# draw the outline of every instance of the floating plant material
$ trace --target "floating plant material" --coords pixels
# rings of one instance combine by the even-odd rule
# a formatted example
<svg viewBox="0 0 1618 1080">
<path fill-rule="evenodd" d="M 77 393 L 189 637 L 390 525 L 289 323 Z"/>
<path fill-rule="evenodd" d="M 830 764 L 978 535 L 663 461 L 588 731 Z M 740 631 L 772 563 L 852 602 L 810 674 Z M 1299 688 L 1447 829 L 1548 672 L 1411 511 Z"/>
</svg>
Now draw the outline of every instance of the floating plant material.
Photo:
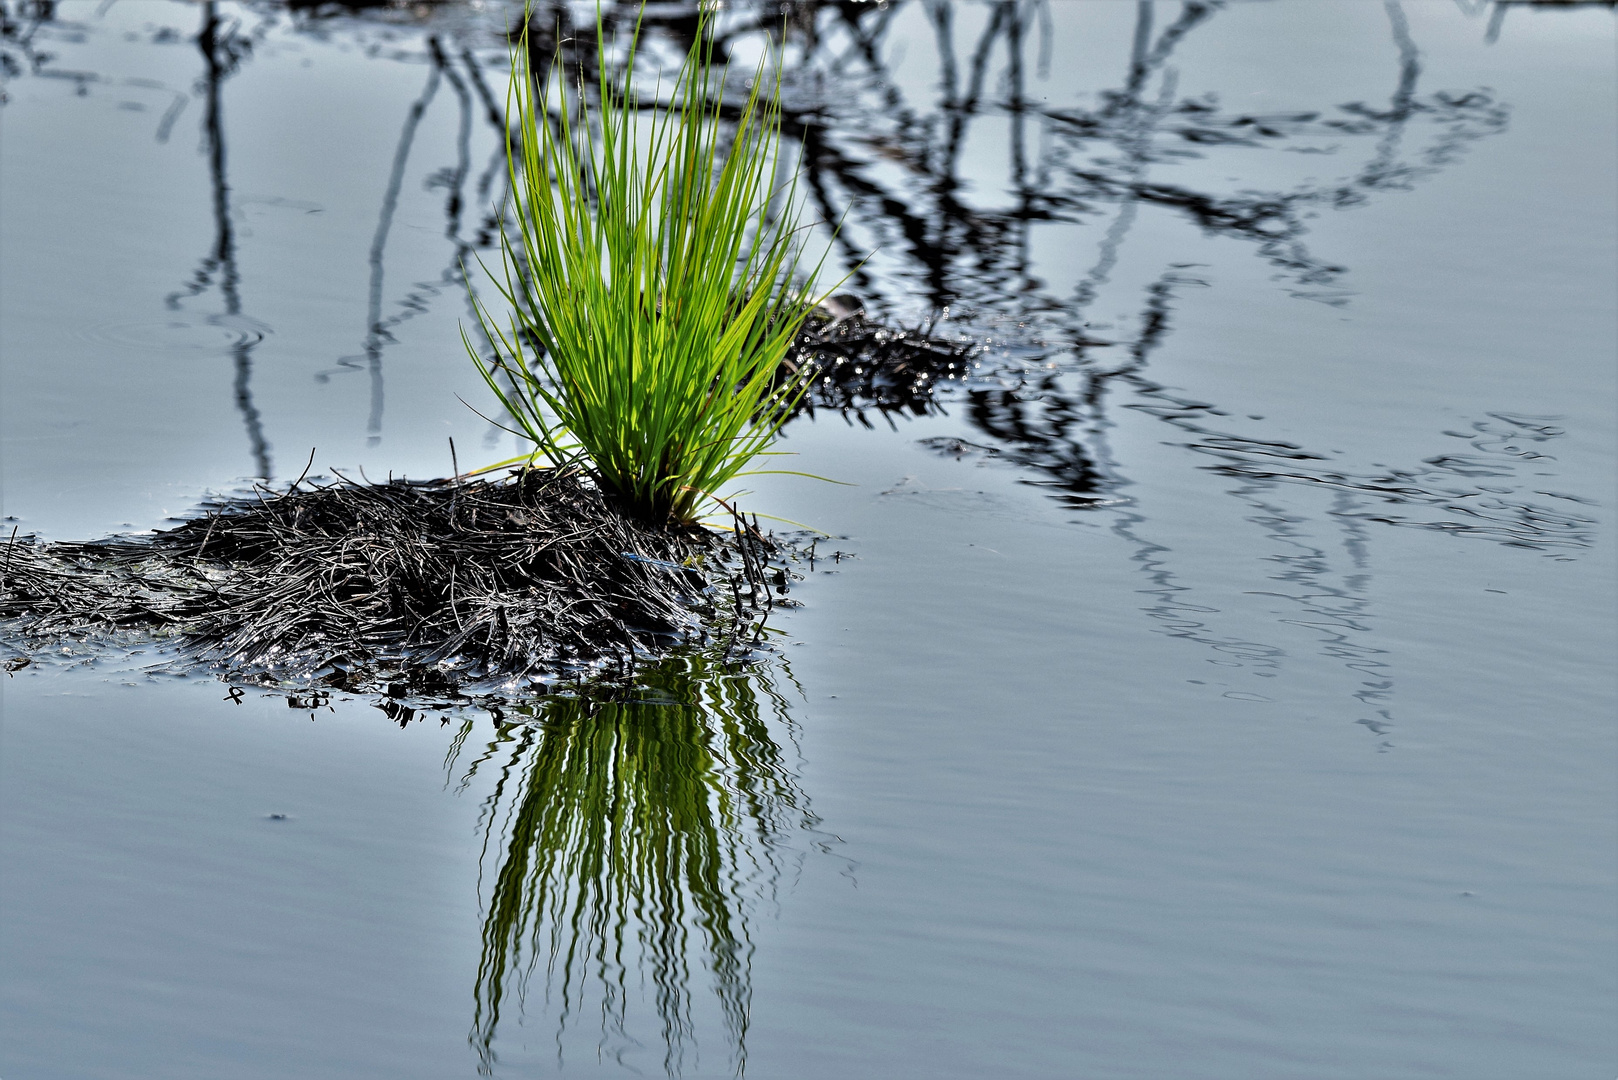
<svg viewBox="0 0 1618 1080">
<path fill-rule="evenodd" d="M 810 411 L 819 406 L 862 417 L 866 409 L 926 416 L 935 409 L 938 388 L 969 374 L 982 347 L 974 341 L 943 336 L 932 319 L 914 328 L 897 328 L 869 319 L 859 298 L 844 294 L 828 298 L 813 310 L 783 362 L 790 372 L 814 368 L 803 407 Z"/>
<path fill-rule="evenodd" d="M 531 470 L 504 480 L 305 484 L 210 506 L 204 515 L 165 532 L 88 542 L 45 543 L 15 536 L 0 547 L 0 619 L 11 621 L 5 636 L 26 646 L 132 629 L 178 640 L 184 651 L 234 677 L 315 682 L 341 690 L 384 690 L 395 696 L 453 693 L 465 681 L 632 668 L 638 659 L 687 645 L 706 645 L 726 654 L 757 640 L 769 611 L 788 587 L 791 574 L 768 560 L 780 548 L 740 519 L 735 532 L 645 526 L 619 510 L 576 469 Z"/>
</svg>

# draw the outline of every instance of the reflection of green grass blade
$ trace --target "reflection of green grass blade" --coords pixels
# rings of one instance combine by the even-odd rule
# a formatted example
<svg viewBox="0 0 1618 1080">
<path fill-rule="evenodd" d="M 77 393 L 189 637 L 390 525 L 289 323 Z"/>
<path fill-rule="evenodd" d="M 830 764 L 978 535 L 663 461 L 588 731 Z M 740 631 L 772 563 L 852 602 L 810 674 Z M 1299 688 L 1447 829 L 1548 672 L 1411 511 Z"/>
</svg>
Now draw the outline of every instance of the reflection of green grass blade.
<svg viewBox="0 0 1618 1080">
<path fill-rule="evenodd" d="M 648 985 L 665 1047 L 665 1068 L 675 1074 L 695 1034 L 691 961 L 700 956 L 738 1066 L 743 1063 L 750 1002 L 748 903 L 773 891 L 789 833 L 814 823 L 766 718 L 771 711 L 788 723 L 784 700 L 761 675 L 720 670 L 702 659 L 685 656 L 656 669 L 642 701 L 602 704 L 576 699 L 549 699 L 533 711 L 530 725 L 507 727 L 504 762 L 485 810 L 485 862 L 495 863 L 487 894 L 472 1040 L 487 1071 L 493 1065 L 494 1042 L 508 992 L 522 997 L 532 975 L 543 963 L 547 996 L 559 1009 L 558 1041 L 590 996 L 599 997 L 603 1043 L 630 1044 L 631 985 Z"/>
</svg>

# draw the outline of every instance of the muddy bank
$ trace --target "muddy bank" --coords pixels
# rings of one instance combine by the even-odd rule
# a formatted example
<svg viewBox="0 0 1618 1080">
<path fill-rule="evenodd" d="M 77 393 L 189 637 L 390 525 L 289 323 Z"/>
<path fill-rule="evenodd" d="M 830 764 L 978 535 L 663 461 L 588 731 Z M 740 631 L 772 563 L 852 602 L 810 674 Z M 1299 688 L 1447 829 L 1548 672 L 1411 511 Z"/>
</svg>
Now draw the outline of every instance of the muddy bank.
<svg viewBox="0 0 1618 1080">
<path fill-rule="evenodd" d="M 5 636 L 24 648 L 131 629 L 174 640 L 189 655 L 235 676 L 309 679 L 334 688 L 418 694 L 454 692 L 463 681 L 576 674 L 594 667 L 632 667 L 637 658 L 692 644 L 732 651 L 759 638 L 762 622 L 784 594 L 790 578 L 774 542 L 748 525 L 735 532 L 649 527 L 622 514 L 582 474 L 573 470 L 534 470 L 503 480 L 300 483 L 287 491 L 216 504 L 196 519 L 151 535 L 54 544 L 15 536 L 0 553 L 0 617 L 11 621 Z"/>
</svg>

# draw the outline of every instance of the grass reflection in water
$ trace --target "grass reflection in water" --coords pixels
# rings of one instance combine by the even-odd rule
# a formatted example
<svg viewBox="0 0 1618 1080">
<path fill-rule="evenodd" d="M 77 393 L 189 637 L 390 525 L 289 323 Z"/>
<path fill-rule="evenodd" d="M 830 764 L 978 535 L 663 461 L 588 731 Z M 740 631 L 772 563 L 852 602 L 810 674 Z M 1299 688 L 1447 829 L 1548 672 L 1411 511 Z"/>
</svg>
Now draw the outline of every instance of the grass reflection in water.
<svg viewBox="0 0 1618 1080">
<path fill-rule="evenodd" d="M 485 916 L 471 1040 L 484 1073 L 492 1072 L 499 1024 L 524 1011 L 535 975 L 543 972 L 547 1010 L 557 1013 L 555 1040 L 559 1058 L 572 1024 L 587 1008 L 602 1015 L 598 1053 L 621 1059 L 641 1043 L 630 1033 L 646 1024 L 661 1028 L 666 1072 L 677 1075 L 695 1046 L 699 1019 L 712 1014 L 724 1030 L 736 1073 L 744 1070 L 751 995 L 749 919 L 761 901 L 770 901 L 785 865 L 799 858 L 795 835 L 811 836 L 817 822 L 783 757 L 782 738 L 790 745 L 795 730 L 775 681 L 793 679 L 782 662 L 769 671 L 684 655 L 657 667 L 632 701 L 549 698 L 497 721 L 497 735 L 462 780 L 498 762 L 498 776 L 483 811 L 484 849 L 480 891 Z M 713 997 L 697 993 L 697 981 L 707 981 Z"/>
</svg>

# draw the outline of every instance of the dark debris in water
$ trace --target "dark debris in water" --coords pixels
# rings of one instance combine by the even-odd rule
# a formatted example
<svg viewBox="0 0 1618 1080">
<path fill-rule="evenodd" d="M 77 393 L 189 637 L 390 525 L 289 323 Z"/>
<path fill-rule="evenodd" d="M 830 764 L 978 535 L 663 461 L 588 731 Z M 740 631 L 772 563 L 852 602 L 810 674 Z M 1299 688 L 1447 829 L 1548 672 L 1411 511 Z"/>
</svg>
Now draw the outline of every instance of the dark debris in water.
<svg viewBox="0 0 1618 1080">
<path fill-rule="evenodd" d="M 341 691 L 374 691 L 398 697 L 454 696 L 464 683 L 524 676 L 559 678 L 608 669 L 629 673 L 640 659 L 691 645 L 730 654 L 757 644 L 770 609 L 781 603 L 791 577 L 775 541 L 740 520 L 736 532 L 646 527 L 619 512 L 581 473 L 571 470 L 534 470 L 504 480 L 309 483 L 208 506 L 203 515 L 164 532 L 87 542 L 48 543 L 15 535 L 0 546 L 0 612 L 5 638 L 23 647 L 6 668 L 26 662 L 26 652 L 59 642 L 138 630 L 177 641 L 185 654 L 235 679 L 269 683 L 300 681 Z"/>
<path fill-rule="evenodd" d="M 786 359 L 790 371 L 811 365 L 816 371 L 803 405 L 807 412 L 824 407 L 867 423 L 865 413 L 928 415 L 936 408 L 936 395 L 941 388 L 972 373 L 982 346 L 973 341 L 941 334 L 934 319 L 913 328 L 893 327 L 869 318 L 858 298 L 846 294 L 831 297 L 818 306 L 805 324 Z"/>
</svg>

